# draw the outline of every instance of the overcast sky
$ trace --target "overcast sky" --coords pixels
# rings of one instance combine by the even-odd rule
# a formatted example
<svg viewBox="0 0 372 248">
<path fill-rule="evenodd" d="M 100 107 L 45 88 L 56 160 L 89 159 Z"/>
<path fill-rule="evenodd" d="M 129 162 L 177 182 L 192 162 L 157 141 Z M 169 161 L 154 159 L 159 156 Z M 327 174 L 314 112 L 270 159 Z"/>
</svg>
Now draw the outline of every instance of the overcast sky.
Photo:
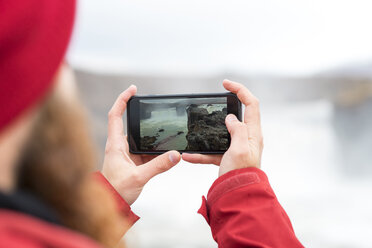
<svg viewBox="0 0 372 248">
<path fill-rule="evenodd" d="M 184 72 L 189 73 L 240 72 L 254 74 L 268 73 L 296 75 L 311 74 L 341 65 L 372 61 L 372 1 L 352 0 L 231 0 L 227 1 L 207 0 L 164 0 L 160 1 L 150 0 L 80 0 L 76 27 L 72 45 L 69 54 L 69 60 L 73 65 L 105 71 L 155 73 L 171 73 Z"/>
</svg>

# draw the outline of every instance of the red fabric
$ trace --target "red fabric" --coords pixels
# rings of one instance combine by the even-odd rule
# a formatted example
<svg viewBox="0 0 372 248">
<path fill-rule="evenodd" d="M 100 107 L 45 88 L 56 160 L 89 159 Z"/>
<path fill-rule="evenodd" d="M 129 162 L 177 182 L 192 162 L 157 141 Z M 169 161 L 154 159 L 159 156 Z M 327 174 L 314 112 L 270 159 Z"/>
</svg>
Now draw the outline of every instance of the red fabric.
<svg viewBox="0 0 372 248">
<path fill-rule="evenodd" d="M 213 237 L 221 248 L 251 247 L 274 248 L 282 248 L 303 247 L 296 237 L 290 221 L 286 213 L 279 203 L 274 193 L 269 184 L 267 177 L 264 172 L 256 168 L 246 168 L 232 171 L 223 175 L 216 180 L 209 191 L 207 201 L 203 196 L 203 202 L 199 211 L 204 217 L 210 225 Z"/>
<path fill-rule="evenodd" d="M 0 210 L 0 247 L 13 248 L 42 248 L 46 247 L 63 248 L 99 248 L 101 246 L 91 239 L 83 235 L 73 231 L 41 220 L 25 214 L 7 210 Z"/>
<path fill-rule="evenodd" d="M 0 17 L 0 132 L 26 110 L 29 109 L 44 97 L 49 88 L 51 87 L 52 79 L 63 59 L 69 41 L 74 20 L 75 6 L 75 0 L 0 0 L 0 8 L 1 12 Z"/>
<path fill-rule="evenodd" d="M 128 223 L 128 224 L 132 226 L 139 218 L 137 215 L 132 212 L 130 207 L 127 203 L 121 196 L 113 187 L 107 180 L 103 175 L 103 174 L 99 172 L 95 172 L 94 175 L 97 179 L 98 180 L 104 184 L 107 189 L 111 192 L 117 203 L 118 208 L 119 210 L 125 218 Z"/>
</svg>

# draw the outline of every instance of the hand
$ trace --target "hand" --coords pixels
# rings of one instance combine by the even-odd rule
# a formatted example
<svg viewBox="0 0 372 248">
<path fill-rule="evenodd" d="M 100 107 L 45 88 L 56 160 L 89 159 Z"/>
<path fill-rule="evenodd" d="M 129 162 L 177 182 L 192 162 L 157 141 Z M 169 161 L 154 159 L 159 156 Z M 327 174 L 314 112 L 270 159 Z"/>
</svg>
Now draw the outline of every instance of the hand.
<svg viewBox="0 0 372 248">
<path fill-rule="evenodd" d="M 136 92 L 136 86 L 130 86 L 129 88 L 120 94 L 110 111 L 108 115 L 108 138 L 106 143 L 105 154 L 102 173 L 129 205 L 135 202 L 142 190 L 145 184 L 153 177 L 170 169 L 180 161 L 181 155 L 176 151 L 170 151 L 159 156 L 143 155 L 137 155 L 129 153 L 129 148 L 127 138 L 124 134 L 122 117 L 125 111 L 128 101 Z"/>
<path fill-rule="evenodd" d="M 250 91 L 246 87 L 241 84 L 233 82 L 228 80 L 224 80 L 223 85 L 225 89 L 236 94 L 240 100 L 245 106 L 244 121 L 240 122 L 235 115 L 230 114 L 226 117 L 225 122 L 228 130 L 231 136 L 231 143 L 229 148 L 224 155 L 212 155 L 192 154 L 182 153 L 182 159 L 188 162 L 194 163 L 219 165 L 219 176 L 220 176 L 232 170 L 250 167 L 255 167 L 260 168 L 261 160 L 261 156 L 263 148 L 263 140 L 260 121 L 259 103 L 256 97 L 252 95 Z"/>
</svg>

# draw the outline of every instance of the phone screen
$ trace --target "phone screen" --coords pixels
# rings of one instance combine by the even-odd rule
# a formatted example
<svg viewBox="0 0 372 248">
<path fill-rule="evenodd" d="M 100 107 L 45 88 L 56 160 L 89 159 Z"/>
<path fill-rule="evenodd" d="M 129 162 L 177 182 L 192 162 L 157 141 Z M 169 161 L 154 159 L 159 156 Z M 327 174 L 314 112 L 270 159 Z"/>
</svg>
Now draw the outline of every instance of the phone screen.
<svg viewBox="0 0 372 248">
<path fill-rule="evenodd" d="M 228 98 L 226 95 L 219 97 L 194 97 L 140 98 L 137 99 L 136 108 L 137 121 L 136 130 L 137 135 L 136 142 L 137 150 L 142 151 L 163 151 L 172 150 L 185 151 L 206 152 L 213 151 L 218 152 L 227 150 L 230 144 L 230 137 L 225 124 L 225 119 L 228 113 Z"/>
<path fill-rule="evenodd" d="M 225 118 L 227 114 L 227 98 L 218 98 L 176 99 L 158 99 L 140 100 L 140 150 L 169 150 L 173 149 L 178 150 L 226 150 L 228 147 L 228 132 L 225 125 Z"/>
</svg>

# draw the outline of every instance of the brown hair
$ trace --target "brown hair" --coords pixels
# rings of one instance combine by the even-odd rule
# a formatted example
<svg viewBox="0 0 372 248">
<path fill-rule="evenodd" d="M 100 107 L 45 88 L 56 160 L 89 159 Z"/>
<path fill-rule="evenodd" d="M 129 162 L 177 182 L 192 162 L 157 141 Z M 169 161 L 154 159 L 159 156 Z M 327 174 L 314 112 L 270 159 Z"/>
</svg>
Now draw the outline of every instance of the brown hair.
<svg viewBox="0 0 372 248">
<path fill-rule="evenodd" d="M 93 179 L 91 172 L 96 168 L 97 162 L 95 151 L 83 109 L 81 105 L 76 102 L 68 102 L 54 92 L 43 105 L 36 124 L 22 157 L 20 164 L 19 187 L 30 191 L 41 199 L 54 209 L 65 226 L 85 234 L 91 237 L 107 247 L 116 246 L 127 227 L 123 219 L 118 212 L 114 201 L 107 190 L 102 187 L 100 183 Z"/>
</svg>

